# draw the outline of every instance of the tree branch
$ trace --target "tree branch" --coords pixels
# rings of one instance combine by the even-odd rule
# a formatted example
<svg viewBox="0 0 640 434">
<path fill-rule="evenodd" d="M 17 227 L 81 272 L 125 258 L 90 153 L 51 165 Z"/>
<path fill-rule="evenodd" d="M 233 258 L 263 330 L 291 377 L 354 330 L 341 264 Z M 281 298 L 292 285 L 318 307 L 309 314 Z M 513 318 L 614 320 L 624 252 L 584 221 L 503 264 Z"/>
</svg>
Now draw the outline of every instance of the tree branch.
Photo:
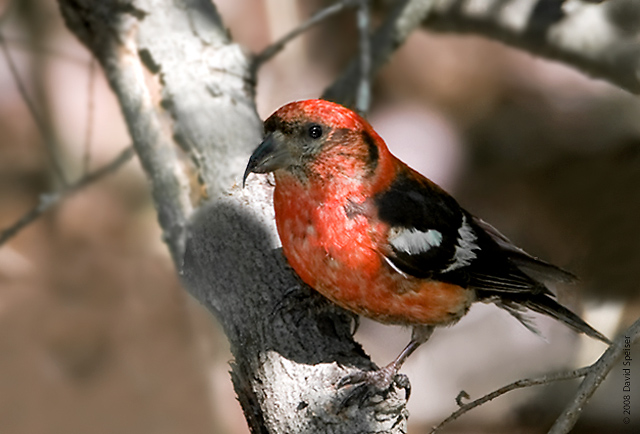
<svg viewBox="0 0 640 434">
<path fill-rule="evenodd" d="M 92 58 L 89 65 L 87 89 L 87 107 L 86 126 L 84 138 L 82 167 L 85 174 L 89 171 L 91 156 L 91 143 L 93 134 L 93 130 L 95 106 L 94 102 L 95 86 L 95 77 L 96 61 Z"/>
<path fill-rule="evenodd" d="M 226 191 L 241 175 L 251 150 L 261 141 L 262 124 L 256 112 L 250 58 L 230 39 L 213 4 L 208 0 L 108 0 L 100 2 L 89 0 L 59 0 L 67 25 L 93 51 L 120 101 L 136 150 L 149 179 L 163 232 L 186 288 L 218 318 L 228 336 L 233 354 L 232 380 L 252 433 L 326 432 L 339 433 L 406 432 L 406 414 L 404 394 L 396 392 L 366 408 L 338 408 L 348 390 L 335 389 L 338 379 L 355 370 L 374 368 L 350 334 L 350 315 L 329 303 L 298 280 L 279 251 L 271 200 L 272 188 L 265 180 L 250 179 L 245 190 L 236 187 Z M 375 73 L 424 18 L 434 2 L 430 0 L 400 0 L 371 38 L 371 74 Z M 153 106 L 144 78 L 142 63 L 160 81 L 163 106 L 173 118 L 173 136 L 198 166 L 200 178 L 212 200 L 192 215 L 185 176 L 168 133 L 161 127 L 159 109 Z M 358 56 L 325 94 L 328 98 L 352 105 L 361 75 Z"/>
<path fill-rule="evenodd" d="M 640 26 L 640 2 L 629 0 L 606 1 L 598 4 L 577 0 L 558 1 L 532 0 L 493 0 L 472 3 L 456 0 L 437 0 L 425 23 L 428 28 L 437 31 L 479 34 L 554 60 L 559 60 L 595 77 L 604 79 L 633 93 L 640 93 L 640 44 L 637 37 Z"/>
<path fill-rule="evenodd" d="M 34 43 L 25 40 L 18 37 L 3 35 L 5 42 L 15 50 L 20 50 L 41 55 L 50 56 L 54 57 L 54 58 L 75 64 L 81 67 L 90 67 L 90 61 L 76 54 L 63 51 L 51 47 L 34 45 Z"/>
<path fill-rule="evenodd" d="M 234 184 L 243 173 L 248 156 L 259 139 L 262 129 L 262 123 L 257 114 L 254 101 L 254 84 L 249 69 L 249 59 L 243 48 L 230 40 L 214 5 L 210 0 L 182 0 L 183 6 L 177 8 L 171 0 L 138 0 L 135 5 L 146 13 L 145 19 L 141 21 L 138 42 L 142 59 L 151 71 L 158 74 L 162 85 L 162 105 L 172 115 L 174 138 L 182 148 L 186 150 L 199 170 L 199 176 L 209 198 L 214 198 Z"/>
<path fill-rule="evenodd" d="M 550 429 L 549 434 L 564 434 L 569 433 L 577 421 L 586 404 L 619 359 L 625 348 L 625 344 L 628 339 L 632 344 L 640 340 L 640 317 L 626 331 L 620 335 L 598 360 L 598 361 L 589 367 L 589 371 L 579 387 L 574 397 Z"/>
<path fill-rule="evenodd" d="M 179 163 L 173 144 L 162 128 L 157 110 L 154 106 L 145 81 L 142 64 L 138 55 L 136 34 L 140 21 L 147 14 L 129 1 L 111 0 L 101 2 L 99 7 L 90 0 L 59 0 L 61 10 L 67 25 L 92 52 L 103 68 L 111 87 L 118 98 L 137 154 L 147 175 L 151 180 L 152 194 L 165 240 L 176 263 L 181 264 L 184 247 L 186 220 L 192 212 L 188 194 L 188 183 Z"/>
<path fill-rule="evenodd" d="M 347 390 L 336 390 L 335 385 L 340 378 L 356 369 L 373 369 L 373 365 L 350 335 L 351 316 L 330 304 L 300 283 L 280 253 L 271 200 L 272 188 L 266 181 L 250 179 L 245 190 L 235 188 L 209 203 L 189 218 L 184 258 L 173 240 L 169 242 L 175 264 L 188 290 L 216 316 L 228 336 L 233 355 L 232 380 L 252 432 L 286 433 L 291 432 L 381 432 L 398 433 L 406 431 L 406 412 L 403 392 L 393 393 L 385 400 L 364 410 L 349 408 L 339 412 L 336 404 L 342 401 Z M 180 170 L 165 132 L 158 127 L 156 110 L 152 107 L 142 78 L 140 61 L 161 78 L 163 104 L 171 113 L 175 138 L 198 160 L 201 178 L 209 191 L 215 193 L 241 175 L 251 150 L 259 143 L 262 135 L 262 124 L 256 113 L 248 58 L 238 46 L 230 42 L 214 7 L 208 0 L 186 0 L 179 9 L 172 0 L 109 1 L 91 9 L 89 0 L 59 0 L 69 27 L 96 55 L 121 103 L 138 154 L 150 179 L 165 236 L 171 235 L 175 222 L 187 222 L 188 209 L 181 205 L 182 194 L 171 189 L 179 188 Z M 168 186 L 161 175 L 167 172 L 175 176 Z M 174 214 L 163 217 L 163 210 L 176 207 Z"/>
<path fill-rule="evenodd" d="M 411 32 L 418 27 L 429 12 L 433 4 L 433 0 L 399 0 L 390 11 L 384 21 L 374 33 L 371 39 L 372 56 L 371 61 L 371 75 L 375 75 L 400 45 L 402 45 Z M 347 106 L 353 106 L 357 95 L 358 84 L 361 78 L 359 57 L 355 57 L 349 64 L 342 74 L 330 87 L 326 89 L 322 97 L 329 100 L 339 102 Z"/>
<path fill-rule="evenodd" d="M 67 180 L 57 152 L 58 146 L 54 141 L 53 136 L 47 125 L 38 112 L 34 103 L 29 95 L 17 69 L 6 43 L 4 36 L 0 30 L 0 47 L 7 62 L 11 75 L 22 98 L 44 141 L 45 148 L 53 169 L 55 176 L 63 186 L 67 186 Z M 7 7 L 11 8 L 12 4 Z"/>
<path fill-rule="evenodd" d="M 261 52 L 256 55 L 253 60 L 251 67 L 253 77 L 257 71 L 264 63 L 268 61 L 281 51 L 289 42 L 319 23 L 337 14 L 350 7 L 357 5 L 362 0 L 341 0 L 319 11 L 306 21 L 267 47 Z"/>
<path fill-rule="evenodd" d="M 359 32 L 359 55 L 360 77 L 356 100 L 356 110 L 364 116 L 368 113 L 371 102 L 371 51 L 370 18 L 370 9 L 369 0 L 362 0 L 358 9 L 357 21 Z"/>
<path fill-rule="evenodd" d="M 77 181 L 68 185 L 60 191 L 41 195 L 38 204 L 12 225 L 0 233 L 0 246 L 19 233 L 19 231 L 34 221 L 49 209 L 56 205 L 74 193 L 116 171 L 133 157 L 134 152 L 132 147 L 128 147 L 117 156 L 114 160 L 100 168 L 84 176 Z"/>
<path fill-rule="evenodd" d="M 1 29 L 13 11 L 14 6 L 18 2 L 15 0 L 10 0 L 6 5 L 4 10 L 0 16 L 0 29 Z"/>
<path fill-rule="evenodd" d="M 494 399 L 504 394 L 516 389 L 547 384 L 554 382 L 578 378 L 586 375 L 592 367 L 585 367 L 580 369 L 564 373 L 550 374 L 535 378 L 518 380 L 479 398 L 465 404 L 461 404 L 458 398 L 456 400 L 461 407 L 450 415 L 431 430 L 430 433 L 434 434 L 442 429 L 446 425 L 458 418 L 469 411 Z"/>
<path fill-rule="evenodd" d="M 406 411 L 403 391 L 391 393 L 388 398 L 368 407 L 340 409 L 340 405 L 349 389 L 337 389 L 336 384 L 343 376 L 360 369 L 374 369 L 373 365 L 351 337 L 351 316 L 300 282 L 288 266 L 280 250 L 274 221 L 271 186 L 266 179 L 251 177 L 243 190 L 237 185 L 229 195 L 204 207 L 193 216 L 182 275 L 187 288 L 219 318 L 230 341 L 234 357 L 232 377 L 239 400 L 253 432 L 278 433 L 313 433 L 320 432 L 343 433 L 406 432 Z"/>
<path fill-rule="evenodd" d="M 433 428 L 429 433 L 434 434 L 442 429 L 446 425 L 455 420 L 467 412 L 515 389 L 547 384 L 581 377 L 585 377 L 574 397 L 550 429 L 549 434 L 568 434 L 577 421 L 585 405 L 604 379 L 613 366 L 619 359 L 625 347 L 625 343 L 629 341 L 633 343 L 640 339 L 640 319 L 639 319 L 616 339 L 595 363 L 589 366 L 567 372 L 546 375 L 535 378 L 518 380 L 466 404 L 461 404 L 460 397 L 467 396 L 465 391 L 461 392 L 456 400 L 460 408 Z"/>
</svg>

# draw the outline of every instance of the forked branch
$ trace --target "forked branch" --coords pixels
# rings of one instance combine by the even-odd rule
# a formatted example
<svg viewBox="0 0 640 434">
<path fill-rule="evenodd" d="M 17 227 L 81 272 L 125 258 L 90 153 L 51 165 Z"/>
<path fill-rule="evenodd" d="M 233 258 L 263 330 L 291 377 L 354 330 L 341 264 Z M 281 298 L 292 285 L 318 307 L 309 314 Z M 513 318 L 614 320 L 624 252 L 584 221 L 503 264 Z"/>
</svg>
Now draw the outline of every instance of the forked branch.
<svg viewBox="0 0 640 434">
<path fill-rule="evenodd" d="M 540 377 L 518 380 L 466 404 L 461 404 L 460 399 L 455 399 L 461 407 L 432 429 L 429 433 L 434 434 L 442 430 L 447 425 L 469 411 L 511 391 L 517 389 L 541 385 L 578 378 L 585 377 L 574 397 L 570 402 L 551 428 L 548 434 L 566 434 L 572 429 L 589 399 L 597 389 L 621 355 L 625 347 L 626 342 L 636 342 L 640 337 L 640 319 L 639 319 L 616 339 L 596 362 L 589 366 L 571 371 L 545 375 Z M 463 391 L 459 396 L 467 394 Z"/>
</svg>

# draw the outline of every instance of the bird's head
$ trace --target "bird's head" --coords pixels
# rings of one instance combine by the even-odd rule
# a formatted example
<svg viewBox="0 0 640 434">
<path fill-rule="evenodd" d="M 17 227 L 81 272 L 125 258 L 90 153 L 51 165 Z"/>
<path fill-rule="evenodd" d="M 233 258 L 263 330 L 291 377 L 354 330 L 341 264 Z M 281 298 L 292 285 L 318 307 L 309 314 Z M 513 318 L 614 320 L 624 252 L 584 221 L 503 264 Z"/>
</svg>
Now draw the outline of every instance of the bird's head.
<svg viewBox="0 0 640 434">
<path fill-rule="evenodd" d="M 289 103 L 280 108 L 264 122 L 265 135 L 264 139 L 251 156 L 244 174 L 243 183 L 250 173 L 264 173 L 275 172 L 277 180 L 279 173 L 288 172 L 303 181 L 316 176 L 326 177 L 339 175 L 345 177 L 363 177 L 374 173 L 382 154 L 388 153 L 386 146 L 367 121 L 354 112 L 338 104 L 323 100 L 314 99 Z"/>
</svg>

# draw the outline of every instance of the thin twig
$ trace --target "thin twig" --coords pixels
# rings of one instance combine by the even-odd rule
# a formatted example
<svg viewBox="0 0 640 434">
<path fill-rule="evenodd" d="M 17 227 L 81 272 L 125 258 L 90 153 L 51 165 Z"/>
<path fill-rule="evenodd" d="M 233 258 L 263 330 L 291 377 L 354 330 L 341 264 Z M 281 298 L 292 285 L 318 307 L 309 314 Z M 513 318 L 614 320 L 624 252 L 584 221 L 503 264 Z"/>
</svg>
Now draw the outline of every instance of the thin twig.
<svg viewBox="0 0 640 434">
<path fill-rule="evenodd" d="M 358 4 L 361 0 L 341 0 L 323 9 L 316 13 L 310 18 L 299 26 L 288 33 L 278 40 L 267 47 L 260 53 L 254 57 L 251 68 L 254 74 L 265 62 L 269 60 L 282 50 L 286 45 L 289 42 L 315 25 L 326 19 L 339 13 L 349 7 L 352 7 Z"/>
<path fill-rule="evenodd" d="M 54 48 L 45 46 L 33 46 L 33 44 L 24 39 L 10 35 L 4 34 L 3 36 L 6 43 L 10 45 L 15 50 L 19 50 L 41 55 L 51 56 L 58 60 L 62 60 L 83 67 L 87 66 L 91 60 L 87 61 L 86 56 L 77 55 Z M 0 27 L 2 21 L 4 16 L 0 17 Z"/>
<path fill-rule="evenodd" d="M 25 86 L 21 79 L 15 63 L 10 53 L 3 35 L 0 31 L 0 47 L 2 50 L 10 71 L 18 90 L 45 142 L 45 147 L 55 173 L 60 182 L 66 187 L 67 181 L 64 172 L 55 152 L 55 146 L 52 141 L 50 135 L 44 121 L 40 116 L 33 101 L 29 96 Z"/>
<path fill-rule="evenodd" d="M 470 399 L 470 395 L 465 391 L 463 390 L 459 392 L 459 393 L 455 399 L 456 403 L 459 407 L 461 407 L 465 404 L 463 404 L 463 399 Z"/>
<path fill-rule="evenodd" d="M 6 5 L 5 9 L 0 17 L 0 29 L 6 22 L 6 21 L 12 12 L 14 6 L 16 2 L 17 1 L 13 0 Z"/>
<path fill-rule="evenodd" d="M 598 360 L 590 368 L 588 373 L 580 385 L 569 405 L 564 410 L 562 414 L 558 417 L 549 431 L 549 434 L 564 434 L 569 433 L 580 416 L 582 411 L 590 398 L 594 393 L 619 359 L 625 349 L 630 349 L 631 344 L 637 342 L 640 338 L 640 317 L 623 333 L 615 340 Z"/>
<path fill-rule="evenodd" d="M 460 417 L 460 416 L 473 409 L 506 393 L 516 389 L 552 383 L 553 382 L 573 379 L 585 376 L 590 372 L 593 366 L 590 366 L 571 371 L 546 375 L 540 377 L 528 379 L 522 379 L 509 384 L 498 389 L 482 397 L 463 405 L 456 411 L 433 428 L 429 434 L 433 434 L 441 430 L 444 426 Z"/>
<path fill-rule="evenodd" d="M 370 9 L 369 0 L 361 0 L 357 15 L 357 21 L 359 32 L 360 73 L 360 80 L 358 88 L 358 93 L 356 99 L 356 110 L 361 114 L 366 116 L 369 110 L 371 101 L 371 46 L 370 23 Z"/>
<path fill-rule="evenodd" d="M 369 76 L 373 76 L 389 58 L 404 42 L 407 38 L 421 23 L 430 11 L 434 2 L 433 0 L 397 0 L 393 5 L 382 23 L 373 33 L 371 37 L 371 68 Z M 358 87 L 360 80 L 360 59 L 357 55 L 349 64 L 338 79 L 329 87 L 325 90 L 322 97 L 329 100 L 339 102 L 347 106 L 353 106 L 356 100 Z"/>
<path fill-rule="evenodd" d="M 91 154 L 91 142 L 93 130 L 94 114 L 94 101 L 95 79 L 96 60 L 93 56 L 89 66 L 88 77 L 87 102 L 87 113 L 85 134 L 84 143 L 83 168 L 83 174 L 87 174 L 89 170 Z"/>
<path fill-rule="evenodd" d="M 574 398 L 559 417 L 551 428 L 548 434 L 566 434 L 573 428 L 587 402 L 612 368 L 623 352 L 626 343 L 639 341 L 640 337 L 640 319 L 639 319 L 615 340 L 596 362 L 591 365 L 573 371 L 548 375 L 532 379 L 525 379 L 516 381 L 478 399 L 463 405 L 456 411 L 431 430 L 430 434 L 438 432 L 446 425 L 472 409 L 496 398 L 512 390 L 527 387 L 576 378 L 585 377 L 578 389 Z M 460 406 L 459 395 L 456 399 Z"/>
<path fill-rule="evenodd" d="M 34 221 L 46 211 L 68 197 L 72 194 L 114 172 L 131 159 L 135 153 L 132 147 L 126 147 L 114 160 L 98 169 L 84 176 L 77 181 L 68 185 L 60 191 L 41 195 L 39 203 L 11 226 L 0 232 L 0 246 L 17 234 L 22 229 Z"/>
</svg>

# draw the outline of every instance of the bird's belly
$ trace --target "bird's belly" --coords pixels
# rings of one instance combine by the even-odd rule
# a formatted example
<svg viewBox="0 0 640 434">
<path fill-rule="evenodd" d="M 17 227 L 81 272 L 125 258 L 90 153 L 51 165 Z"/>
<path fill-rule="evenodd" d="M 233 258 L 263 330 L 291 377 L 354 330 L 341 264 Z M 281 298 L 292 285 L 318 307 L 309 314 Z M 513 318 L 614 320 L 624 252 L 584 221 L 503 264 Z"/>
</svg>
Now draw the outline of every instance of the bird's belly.
<svg viewBox="0 0 640 434">
<path fill-rule="evenodd" d="M 277 224 L 285 256 L 303 281 L 337 304 L 351 311 L 382 322 L 401 324 L 447 324 L 455 321 L 465 314 L 472 301 L 473 291 L 462 288 L 456 285 L 411 277 L 399 273 L 386 263 L 382 254 L 377 247 L 380 236 L 378 228 L 372 226 L 365 216 L 348 217 L 341 207 L 332 208 L 331 204 L 325 204 L 321 207 L 306 203 L 297 194 L 295 199 L 280 209 L 287 209 L 286 215 L 277 215 Z"/>
</svg>

